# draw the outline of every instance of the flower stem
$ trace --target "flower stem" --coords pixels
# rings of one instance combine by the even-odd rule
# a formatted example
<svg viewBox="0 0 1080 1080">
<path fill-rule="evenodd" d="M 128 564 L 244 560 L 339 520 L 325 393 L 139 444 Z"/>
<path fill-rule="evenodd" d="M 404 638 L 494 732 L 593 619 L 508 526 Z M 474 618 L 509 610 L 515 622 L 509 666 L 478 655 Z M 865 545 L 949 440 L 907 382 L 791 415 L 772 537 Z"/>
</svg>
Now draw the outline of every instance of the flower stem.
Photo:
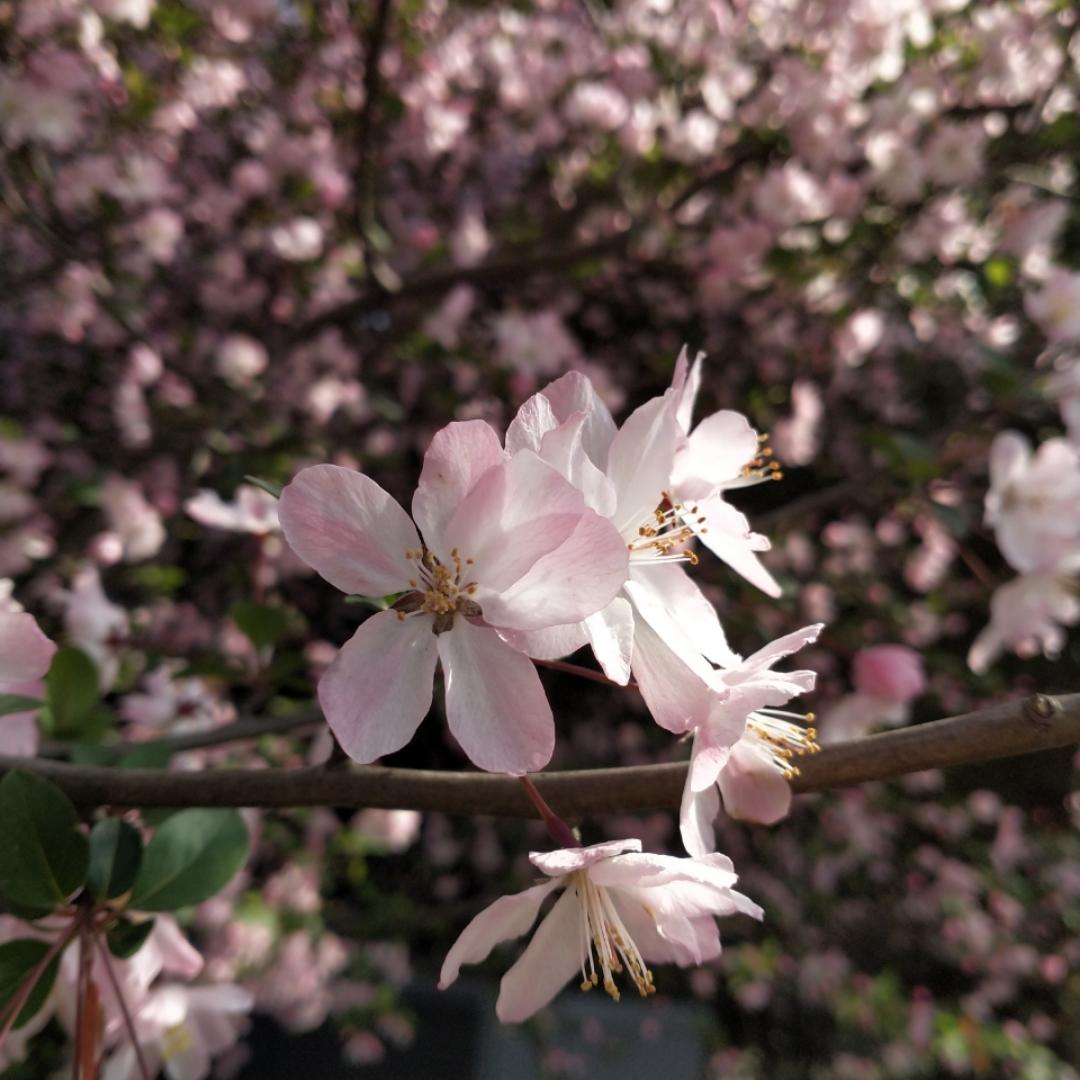
<svg viewBox="0 0 1080 1080">
<path fill-rule="evenodd" d="M 145 1059 L 138 1037 L 130 1010 L 121 986 L 114 970 L 111 957 L 106 946 L 101 937 L 95 934 L 94 940 L 99 950 L 105 970 L 120 1007 L 126 1030 L 131 1041 L 140 1072 L 142 1080 L 152 1080 L 152 1074 Z"/>
<path fill-rule="evenodd" d="M 581 847 L 580 841 L 573 831 L 551 808 L 541 795 L 531 780 L 525 774 L 518 778 L 546 826 L 551 837 L 561 848 Z"/>
<path fill-rule="evenodd" d="M 601 672 L 564 661 L 554 660 L 533 659 L 535 665 L 570 674 L 606 685 L 623 689 L 638 690 L 636 682 L 631 681 L 624 685 L 614 682 Z"/>
</svg>

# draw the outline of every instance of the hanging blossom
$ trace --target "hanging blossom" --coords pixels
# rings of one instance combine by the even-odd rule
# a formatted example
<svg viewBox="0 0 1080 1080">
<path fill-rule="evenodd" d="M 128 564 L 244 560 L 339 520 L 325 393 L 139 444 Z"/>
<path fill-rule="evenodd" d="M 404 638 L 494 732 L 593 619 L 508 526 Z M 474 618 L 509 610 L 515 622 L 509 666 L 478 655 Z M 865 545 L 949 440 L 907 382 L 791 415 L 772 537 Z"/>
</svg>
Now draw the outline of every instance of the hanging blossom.
<svg viewBox="0 0 1080 1080">
<path fill-rule="evenodd" d="M 622 996 L 617 977 L 645 998 L 655 991 L 650 963 L 702 964 L 717 957 L 722 949 L 715 917 L 742 912 L 761 920 L 763 909 L 732 888 L 737 880 L 730 859 L 718 853 L 690 859 L 642 853 L 640 841 L 632 839 L 530 854 L 531 863 L 550 879 L 517 894 L 500 898 L 471 921 L 446 955 L 438 986 L 444 990 L 456 980 L 462 965 L 482 962 L 497 944 L 522 936 L 534 925 L 544 898 L 561 889 L 562 893 L 515 964 L 504 974 L 495 1011 L 503 1023 L 522 1022 L 550 1002 L 565 984 L 578 973 L 583 991 L 599 985 L 616 1001 Z"/>
<path fill-rule="evenodd" d="M 683 732 L 707 710 L 713 692 L 709 683 L 715 664 L 736 663 L 714 608 L 683 568 L 699 561 L 690 547 L 695 533 L 685 519 L 694 513 L 671 493 L 671 476 L 684 436 L 676 416 L 680 400 L 673 389 L 641 406 L 618 428 L 586 377 L 571 371 L 525 402 L 507 431 L 507 449 L 516 452 L 532 451 L 551 464 L 581 491 L 588 505 L 609 519 L 622 538 L 629 555 L 629 573 L 618 595 L 603 609 L 577 625 L 522 636 L 514 641 L 534 655 L 553 659 L 588 643 L 608 678 L 621 685 L 633 676 L 655 720 L 668 730 Z"/>
<path fill-rule="evenodd" d="M 283 491 L 279 513 L 286 539 L 299 556 L 334 586 L 348 593 L 379 597 L 400 593 L 392 608 L 365 621 L 322 676 L 318 691 L 321 706 L 343 749 L 356 760 L 369 763 L 406 745 L 430 707 L 435 663 L 441 662 L 445 679 L 447 721 L 467 756 L 482 769 L 520 774 L 544 767 L 554 748 L 553 716 L 529 656 L 499 636 L 578 622 L 608 604 L 627 578 L 627 551 L 609 521 L 588 508 L 580 492 L 533 452 L 505 453 L 495 432 L 481 420 L 451 424 L 436 434 L 427 452 L 411 511 L 421 534 L 400 506 L 374 481 L 360 473 L 330 464 L 305 468 Z"/>
<path fill-rule="evenodd" d="M 790 779 L 799 772 L 793 759 L 818 749 L 812 714 L 799 714 L 778 708 L 797 695 L 812 690 L 817 676 L 811 671 L 777 672 L 771 669 L 777 661 L 816 640 L 823 626 L 817 623 L 781 637 L 733 667 L 717 673 L 717 681 L 727 693 L 716 697 L 706 721 L 694 730 L 693 747 L 680 810 L 680 830 L 686 850 L 693 855 L 702 855 L 715 849 L 714 823 L 722 795 L 725 809 L 731 816 L 770 825 L 787 814 L 791 800 Z"/>
</svg>

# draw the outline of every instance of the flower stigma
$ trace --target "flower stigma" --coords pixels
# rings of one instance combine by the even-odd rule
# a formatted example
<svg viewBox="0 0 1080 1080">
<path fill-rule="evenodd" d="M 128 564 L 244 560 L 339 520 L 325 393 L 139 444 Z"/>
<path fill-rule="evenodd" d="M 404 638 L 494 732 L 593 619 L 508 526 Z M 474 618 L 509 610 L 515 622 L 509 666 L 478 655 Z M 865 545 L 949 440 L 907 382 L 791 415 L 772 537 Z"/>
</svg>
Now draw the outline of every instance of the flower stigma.
<svg viewBox="0 0 1080 1080">
<path fill-rule="evenodd" d="M 408 584 L 413 591 L 406 594 L 393 605 L 401 621 L 409 615 L 419 613 L 433 616 L 435 621 L 433 632 L 439 634 L 451 629 L 455 615 L 477 617 L 482 614 L 479 605 L 471 599 L 477 588 L 475 581 L 463 581 L 474 562 L 471 558 L 462 558 L 457 548 L 451 549 L 451 565 L 443 563 L 426 548 L 405 550 L 405 558 L 416 565 L 416 576 L 409 579 Z"/>
<path fill-rule="evenodd" d="M 793 759 L 818 752 L 821 748 L 816 739 L 815 714 L 811 712 L 803 714 L 778 709 L 764 708 L 752 712 L 747 719 L 747 732 L 753 736 L 760 747 L 789 780 L 799 775 L 800 769 L 791 763 Z"/>
<path fill-rule="evenodd" d="M 587 991 L 601 983 L 612 1000 L 619 1001 L 621 996 L 613 975 L 627 973 L 643 998 L 655 993 L 652 974 L 626 928 L 606 888 L 594 884 L 584 869 L 571 874 L 572 883 L 581 906 L 582 991 Z M 646 913 L 652 917 L 652 912 L 645 906 Z"/>
</svg>

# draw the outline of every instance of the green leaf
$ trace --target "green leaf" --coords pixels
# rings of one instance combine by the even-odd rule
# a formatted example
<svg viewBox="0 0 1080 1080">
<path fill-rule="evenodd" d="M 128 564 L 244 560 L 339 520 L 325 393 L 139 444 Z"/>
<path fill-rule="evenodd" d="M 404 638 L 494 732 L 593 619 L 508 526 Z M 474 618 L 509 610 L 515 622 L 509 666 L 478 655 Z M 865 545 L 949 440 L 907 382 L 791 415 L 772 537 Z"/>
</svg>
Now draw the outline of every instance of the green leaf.
<svg viewBox="0 0 1080 1080">
<path fill-rule="evenodd" d="M 257 603 L 253 601 L 237 601 L 230 609 L 230 614 L 235 623 L 257 648 L 274 645 L 283 637 L 288 628 L 291 614 L 287 608 Z"/>
<path fill-rule="evenodd" d="M 89 719 L 98 703 L 99 692 L 97 671 L 91 659 L 79 649 L 66 647 L 57 651 L 45 679 L 47 699 L 54 732 L 60 736 L 80 734 L 85 722 Z"/>
<path fill-rule="evenodd" d="M 140 833 L 135 827 L 119 818 L 111 817 L 96 823 L 91 830 L 89 840 L 89 864 L 87 874 L 87 887 L 92 897 L 98 901 L 109 900 L 128 892 L 133 885 L 142 860 L 142 841 Z"/>
<path fill-rule="evenodd" d="M 17 694 L 4 693 L 0 695 L 0 717 L 12 714 L 35 710 L 40 708 L 45 703 L 40 699 Z"/>
<path fill-rule="evenodd" d="M 43 778 L 26 772 L 12 771 L 0 781 L 0 820 L 3 824 L 3 841 L 0 845 L 0 893 L 24 908 L 47 913 L 68 899 L 85 881 L 89 859 L 87 837 L 78 830 L 79 819 L 74 806 L 65 794 Z"/>
<path fill-rule="evenodd" d="M 122 918 L 106 932 L 106 942 L 111 953 L 119 958 L 127 959 L 135 955 L 146 941 L 153 929 L 155 920 L 151 918 L 143 921 L 135 922 L 126 918 Z"/>
<path fill-rule="evenodd" d="M 280 498 L 282 490 L 282 485 L 273 482 L 253 475 L 245 475 L 244 479 L 249 483 L 265 491 L 276 498 Z"/>
<path fill-rule="evenodd" d="M 49 952 L 50 942 L 33 939 L 17 939 L 0 945 L 0 1010 L 7 1006 L 19 992 L 25 981 Z M 59 951 L 39 976 L 15 1023 L 16 1028 L 28 1022 L 42 1006 L 51 990 L 56 977 L 60 959 Z"/>
<path fill-rule="evenodd" d="M 172 751 L 168 745 L 155 741 L 150 741 L 140 744 L 110 744 L 106 745 L 81 743 L 70 746 L 70 758 L 73 763 L 87 765 L 117 767 L 125 769 L 165 768 L 171 759 Z"/>
<path fill-rule="evenodd" d="M 220 891 L 243 865 L 247 858 L 249 846 L 248 830 L 238 811 L 192 808 L 177 812 L 162 824 L 146 847 L 130 902 L 131 909 L 146 911 L 170 911 L 199 903 Z"/>
</svg>

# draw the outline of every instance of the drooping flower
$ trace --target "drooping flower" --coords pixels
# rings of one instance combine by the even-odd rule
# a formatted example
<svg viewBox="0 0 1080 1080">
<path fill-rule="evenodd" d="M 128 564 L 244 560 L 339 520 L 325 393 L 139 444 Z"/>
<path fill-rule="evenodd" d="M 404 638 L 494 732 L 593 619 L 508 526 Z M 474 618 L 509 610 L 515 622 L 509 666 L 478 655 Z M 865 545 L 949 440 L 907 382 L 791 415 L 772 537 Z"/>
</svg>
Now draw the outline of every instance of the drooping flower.
<svg viewBox="0 0 1080 1080">
<path fill-rule="evenodd" d="M 430 706 L 432 679 L 437 661 L 444 669 L 448 725 L 469 758 L 482 769 L 518 773 L 539 769 L 549 761 L 555 740 L 552 714 L 531 660 L 499 635 L 576 623 L 608 604 L 627 577 L 627 549 L 609 522 L 588 508 L 580 492 L 533 452 L 505 453 L 495 432 L 481 420 L 451 424 L 436 434 L 428 451 L 411 509 L 424 540 L 400 506 L 368 476 L 330 464 L 305 468 L 282 492 L 280 516 L 286 539 L 299 556 L 332 584 L 346 592 L 378 597 L 402 593 L 392 608 L 365 621 L 323 675 L 318 688 L 321 707 L 344 750 L 357 761 L 370 762 L 408 743 Z"/>
<path fill-rule="evenodd" d="M 504 1023 L 522 1022 L 549 1002 L 577 972 L 584 991 L 600 984 L 615 1001 L 621 996 L 617 976 L 645 997 L 655 992 L 649 963 L 701 964 L 718 956 L 721 948 L 715 917 L 739 912 L 761 919 L 762 909 L 733 888 L 737 880 L 730 859 L 718 853 L 692 859 L 642 853 L 640 841 L 631 839 L 529 855 L 533 865 L 550 879 L 520 893 L 500 898 L 471 921 L 447 953 L 438 984 L 444 990 L 456 980 L 462 965 L 482 962 L 497 944 L 522 936 L 533 926 L 545 897 L 563 890 L 520 957 L 503 977 L 495 1011 Z"/>
<path fill-rule="evenodd" d="M 778 708 L 795 696 L 813 689 L 817 675 L 811 671 L 777 672 L 771 669 L 777 661 L 816 640 L 823 626 L 817 623 L 779 638 L 730 669 L 716 673 L 727 693 L 715 698 L 706 720 L 694 732 L 693 748 L 680 810 L 680 830 L 686 850 L 693 855 L 703 855 L 715 847 L 713 823 L 722 799 L 730 816 L 766 824 L 774 823 L 788 812 L 792 795 L 788 781 L 797 771 L 792 758 L 817 750 L 812 714 L 801 715 Z"/>
<path fill-rule="evenodd" d="M 237 488 L 232 502 L 227 503 L 214 491 L 204 488 L 184 503 L 184 509 L 194 520 L 206 526 L 261 536 L 277 531 L 278 527 L 277 500 L 268 492 L 249 484 L 241 484 Z"/>
</svg>

